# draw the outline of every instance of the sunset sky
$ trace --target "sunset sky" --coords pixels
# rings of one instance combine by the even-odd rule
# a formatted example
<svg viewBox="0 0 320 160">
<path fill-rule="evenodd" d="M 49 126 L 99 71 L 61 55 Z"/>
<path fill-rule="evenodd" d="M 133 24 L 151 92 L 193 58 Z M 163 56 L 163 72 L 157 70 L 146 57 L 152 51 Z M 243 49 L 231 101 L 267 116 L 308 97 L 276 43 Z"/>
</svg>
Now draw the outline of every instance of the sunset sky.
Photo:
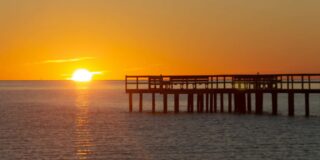
<svg viewBox="0 0 320 160">
<path fill-rule="evenodd" d="M 94 75 L 94 79 L 123 79 L 125 75 L 150 74 L 194 74 L 269 73 L 298 73 L 303 72 L 314 73 L 320 71 L 320 0 L 315 0 L 0 0 L 0 80 L 61 80 L 68 79 L 77 68 L 84 68 L 101 74 Z"/>
</svg>

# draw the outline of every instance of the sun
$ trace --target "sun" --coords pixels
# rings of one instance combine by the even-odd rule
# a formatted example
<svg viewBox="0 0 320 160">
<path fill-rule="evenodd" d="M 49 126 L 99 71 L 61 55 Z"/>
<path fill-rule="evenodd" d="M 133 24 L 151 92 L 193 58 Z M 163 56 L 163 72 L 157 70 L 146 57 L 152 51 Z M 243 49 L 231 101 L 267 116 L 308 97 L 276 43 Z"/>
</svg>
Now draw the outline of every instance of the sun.
<svg viewBox="0 0 320 160">
<path fill-rule="evenodd" d="M 86 69 L 77 69 L 73 74 L 71 80 L 78 82 L 88 82 L 92 80 L 93 75 L 94 74 Z"/>
</svg>

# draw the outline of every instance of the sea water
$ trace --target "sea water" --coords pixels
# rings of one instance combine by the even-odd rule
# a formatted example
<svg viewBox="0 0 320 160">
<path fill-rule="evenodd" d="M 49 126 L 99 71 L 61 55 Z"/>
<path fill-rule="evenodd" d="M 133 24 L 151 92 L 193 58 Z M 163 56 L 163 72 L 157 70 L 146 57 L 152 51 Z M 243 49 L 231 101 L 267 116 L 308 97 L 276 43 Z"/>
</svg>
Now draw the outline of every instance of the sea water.
<svg viewBox="0 0 320 160">
<path fill-rule="evenodd" d="M 227 159 L 249 160 L 266 159 L 320 159 L 320 95 L 311 94 L 310 101 L 310 118 L 304 117 L 304 95 L 296 95 L 295 117 L 287 117 L 287 95 L 279 94 L 279 116 L 271 116 L 271 96 L 267 94 L 264 97 L 264 115 L 243 115 L 223 113 L 184 113 L 176 114 L 172 113 L 164 114 L 160 113 L 154 114 L 150 113 L 151 108 L 150 95 L 144 95 L 144 113 L 128 113 L 128 95 L 125 94 L 124 81 L 94 81 L 89 83 L 81 84 L 68 81 L 0 81 L 0 160 L 29 159 L 138 159 Z M 158 94 L 156 106 L 158 113 L 162 111 L 162 96 Z M 186 96 L 181 96 L 180 101 L 181 111 L 185 111 L 187 102 Z M 134 111 L 138 111 L 138 96 L 134 96 Z M 169 96 L 169 110 L 173 111 L 173 97 Z M 226 98 L 225 104 L 229 103 Z"/>
</svg>

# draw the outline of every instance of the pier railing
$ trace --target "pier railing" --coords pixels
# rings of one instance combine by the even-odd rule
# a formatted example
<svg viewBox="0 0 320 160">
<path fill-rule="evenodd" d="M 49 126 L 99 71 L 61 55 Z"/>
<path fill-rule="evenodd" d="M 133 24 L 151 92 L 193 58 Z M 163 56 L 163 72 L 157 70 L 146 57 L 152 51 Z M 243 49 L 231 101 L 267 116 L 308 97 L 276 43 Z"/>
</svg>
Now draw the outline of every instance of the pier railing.
<svg viewBox="0 0 320 160">
<path fill-rule="evenodd" d="M 192 76 L 184 75 L 174 76 L 170 75 L 148 76 L 149 75 L 141 76 L 142 75 L 134 76 L 125 76 L 125 82 L 126 92 L 134 92 L 145 91 L 160 92 L 164 90 L 212 90 L 216 89 L 251 90 L 320 90 L 320 74 L 257 74 L 255 75 L 204 75 Z"/>
</svg>

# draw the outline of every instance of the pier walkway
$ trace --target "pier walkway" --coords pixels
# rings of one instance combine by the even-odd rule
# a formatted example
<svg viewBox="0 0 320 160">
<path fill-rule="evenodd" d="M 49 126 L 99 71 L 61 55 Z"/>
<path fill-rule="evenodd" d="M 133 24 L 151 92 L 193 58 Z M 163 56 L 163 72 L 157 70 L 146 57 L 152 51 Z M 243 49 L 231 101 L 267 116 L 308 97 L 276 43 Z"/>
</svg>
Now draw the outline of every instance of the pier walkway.
<svg viewBox="0 0 320 160">
<path fill-rule="evenodd" d="M 272 94 L 272 114 L 277 116 L 278 110 L 278 94 L 283 93 L 288 94 L 288 116 L 294 116 L 295 104 L 294 102 L 295 94 L 305 94 L 305 115 L 309 117 L 309 100 L 310 94 L 316 94 L 320 93 L 320 74 L 260 74 L 250 75 L 196 75 L 192 76 L 188 75 L 166 75 L 152 76 L 148 75 L 126 76 L 125 79 L 125 89 L 129 96 L 129 112 L 132 112 L 133 108 L 133 94 L 139 94 L 139 112 L 143 112 L 143 94 L 152 94 L 152 112 L 155 112 L 156 103 L 155 102 L 156 94 L 161 94 L 163 97 L 163 113 L 168 113 L 168 95 L 174 95 L 174 112 L 179 113 L 180 109 L 179 100 L 179 96 L 183 94 L 187 95 L 187 112 L 206 112 L 213 113 L 218 111 L 217 107 L 218 105 L 217 94 L 220 98 L 219 112 L 224 112 L 226 107 L 226 112 L 247 113 L 252 113 L 252 107 L 255 106 L 255 114 L 263 114 L 263 94 Z M 228 100 L 227 107 L 224 103 L 224 95 Z M 253 94 L 255 99 L 254 104 L 252 103 Z M 196 105 L 193 104 L 196 99 Z"/>
</svg>

